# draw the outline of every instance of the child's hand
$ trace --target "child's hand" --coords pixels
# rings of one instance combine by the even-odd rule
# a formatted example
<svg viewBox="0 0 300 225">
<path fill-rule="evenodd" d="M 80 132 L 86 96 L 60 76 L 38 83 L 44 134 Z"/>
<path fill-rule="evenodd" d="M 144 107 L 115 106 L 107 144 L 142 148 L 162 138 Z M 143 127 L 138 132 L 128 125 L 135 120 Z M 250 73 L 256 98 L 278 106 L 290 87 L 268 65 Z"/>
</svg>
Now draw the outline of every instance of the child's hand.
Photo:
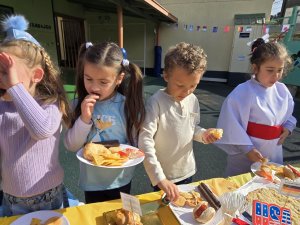
<svg viewBox="0 0 300 225">
<path fill-rule="evenodd" d="M 214 132 L 210 132 L 214 130 L 214 128 L 210 128 L 206 130 L 203 134 L 202 139 L 204 144 L 210 144 L 218 140 L 218 138 L 212 133 Z"/>
<path fill-rule="evenodd" d="M 179 191 L 176 185 L 170 181 L 166 179 L 163 180 L 158 183 L 158 187 L 166 193 L 167 197 L 167 199 L 171 201 L 172 203 L 172 201 L 176 201 L 178 199 L 179 195 Z"/>
<path fill-rule="evenodd" d="M 278 142 L 278 145 L 282 145 L 287 137 L 289 136 L 290 132 L 287 128 L 283 128 L 283 131 L 281 135 L 280 134 L 280 138 Z"/>
<path fill-rule="evenodd" d="M 87 95 L 83 101 L 82 100 L 81 107 L 81 115 L 80 117 L 83 122 L 87 124 L 89 124 L 92 118 L 92 116 L 94 108 L 96 102 L 99 97 L 98 95 L 93 95 L 93 94 L 91 95 Z"/>
<path fill-rule="evenodd" d="M 246 155 L 250 161 L 255 162 L 262 162 L 263 157 L 264 158 L 260 152 L 256 149 L 255 148 L 253 149 L 246 154 Z"/>
<path fill-rule="evenodd" d="M 24 68 L 18 68 L 23 65 L 17 66 L 15 61 L 12 57 L 7 54 L 3 52 L 1 53 L 0 54 L 0 80 L 1 88 L 6 90 L 20 82 L 18 77 L 18 73 L 21 76 L 28 76 L 28 74 L 24 74 Z"/>
</svg>

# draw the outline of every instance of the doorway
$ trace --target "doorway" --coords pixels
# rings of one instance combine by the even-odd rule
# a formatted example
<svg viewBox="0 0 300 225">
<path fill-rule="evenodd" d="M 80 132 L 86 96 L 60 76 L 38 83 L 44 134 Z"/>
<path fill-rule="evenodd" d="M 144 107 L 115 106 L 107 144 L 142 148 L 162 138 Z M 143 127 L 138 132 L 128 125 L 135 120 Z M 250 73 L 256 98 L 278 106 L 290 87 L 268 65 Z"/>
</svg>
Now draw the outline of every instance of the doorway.
<svg viewBox="0 0 300 225">
<path fill-rule="evenodd" d="M 85 43 L 85 39 L 84 20 L 79 18 L 77 18 L 61 15 L 55 15 L 56 34 L 57 46 L 59 66 L 67 68 L 75 68 L 77 63 L 78 52 L 80 47 L 82 43 Z"/>
</svg>

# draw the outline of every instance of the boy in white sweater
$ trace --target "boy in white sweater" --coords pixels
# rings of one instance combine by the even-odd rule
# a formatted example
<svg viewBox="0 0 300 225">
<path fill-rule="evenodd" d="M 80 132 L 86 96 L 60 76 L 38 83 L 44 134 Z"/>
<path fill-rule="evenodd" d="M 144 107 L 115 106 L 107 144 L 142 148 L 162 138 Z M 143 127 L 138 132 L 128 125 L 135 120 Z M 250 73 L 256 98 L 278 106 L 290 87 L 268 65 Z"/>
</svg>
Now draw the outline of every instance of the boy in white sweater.
<svg viewBox="0 0 300 225">
<path fill-rule="evenodd" d="M 167 194 L 167 198 L 171 201 L 176 201 L 179 196 L 179 192 L 176 185 L 188 183 L 192 182 L 192 177 L 196 172 L 196 167 L 193 149 L 193 139 L 206 144 L 215 142 L 218 138 L 215 137 L 213 133 L 214 128 L 206 129 L 199 127 L 200 117 L 200 106 L 197 98 L 193 93 L 200 81 L 205 71 L 207 62 L 204 50 L 198 46 L 182 42 L 170 48 L 165 57 L 164 79 L 167 83 L 167 87 L 158 91 L 148 99 L 146 107 L 146 118 L 142 129 L 139 136 L 139 148 L 145 150 L 145 156 L 144 165 L 155 191 L 161 189 Z"/>
</svg>

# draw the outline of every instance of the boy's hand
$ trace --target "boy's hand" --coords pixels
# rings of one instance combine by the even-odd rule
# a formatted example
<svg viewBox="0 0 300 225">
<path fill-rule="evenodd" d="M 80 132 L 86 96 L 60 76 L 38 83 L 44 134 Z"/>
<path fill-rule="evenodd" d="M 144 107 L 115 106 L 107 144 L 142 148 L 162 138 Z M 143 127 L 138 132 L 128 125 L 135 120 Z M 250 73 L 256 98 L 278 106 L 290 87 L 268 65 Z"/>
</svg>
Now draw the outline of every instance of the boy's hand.
<svg viewBox="0 0 300 225">
<path fill-rule="evenodd" d="M 23 67 L 25 66 L 25 64 L 21 65 L 21 64 L 18 66 L 13 58 L 9 55 L 3 52 L 1 53 L 0 54 L 0 88 L 6 90 L 20 82 L 18 75 L 18 74 L 21 76 L 29 76 L 28 74 L 24 74 L 25 71 Z"/>
<path fill-rule="evenodd" d="M 216 137 L 212 131 L 216 129 L 214 128 L 210 128 L 206 130 L 203 134 L 202 139 L 204 144 L 210 144 L 220 139 Z"/>
<path fill-rule="evenodd" d="M 263 157 L 264 158 L 260 152 L 256 149 L 255 148 L 253 149 L 246 154 L 247 157 L 250 161 L 255 162 L 262 162 Z"/>
<path fill-rule="evenodd" d="M 97 95 L 87 95 L 83 101 L 82 100 L 81 107 L 81 115 L 80 117 L 83 122 L 87 124 L 89 124 L 92 118 L 92 116 L 97 99 L 99 99 L 99 96 Z"/>
<path fill-rule="evenodd" d="M 177 200 L 179 196 L 179 192 L 178 188 L 175 184 L 170 181 L 166 179 L 164 179 L 157 184 L 159 188 L 165 192 L 167 196 L 167 199 L 171 201 L 172 202 Z"/>
<path fill-rule="evenodd" d="M 289 136 L 290 132 L 287 128 L 283 128 L 283 131 L 281 135 L 280 136 L 278 143 L 278 145 L 282 145 L 287 137 Z"/>
</svg>

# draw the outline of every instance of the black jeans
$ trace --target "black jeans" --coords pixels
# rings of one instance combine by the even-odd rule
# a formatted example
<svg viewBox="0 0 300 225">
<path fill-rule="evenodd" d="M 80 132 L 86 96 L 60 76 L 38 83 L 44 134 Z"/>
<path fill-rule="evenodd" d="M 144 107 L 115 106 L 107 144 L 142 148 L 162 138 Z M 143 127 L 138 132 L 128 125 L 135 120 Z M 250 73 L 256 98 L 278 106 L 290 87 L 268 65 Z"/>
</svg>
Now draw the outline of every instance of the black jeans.
<svg viewBox="0 0 300 225">
<path fill-rule="evenodd" d="M 131 185 L 131 181 L 130 183 L 124 186 L 114 189 L 99 191 L 85 191 L 85 199 L 86 203 L 91 203 L 107 201 L 116 199 L 120 199 L 120 192 L 124 192 L 125 193 L 130 194 Z"/>
<path fill-rule="evenodd" d="M 177 185 L 184 184 L 188 184 L 192 182 L 192 178 L 194 177 L 190 176 L 192 177 L 189 177 L 181 181 L 174 183 Z M 161 189 L 156 185 L 157 186 L 153 186 L 153 190 L 156 191 L 160 191 Z"/>
</svg>

